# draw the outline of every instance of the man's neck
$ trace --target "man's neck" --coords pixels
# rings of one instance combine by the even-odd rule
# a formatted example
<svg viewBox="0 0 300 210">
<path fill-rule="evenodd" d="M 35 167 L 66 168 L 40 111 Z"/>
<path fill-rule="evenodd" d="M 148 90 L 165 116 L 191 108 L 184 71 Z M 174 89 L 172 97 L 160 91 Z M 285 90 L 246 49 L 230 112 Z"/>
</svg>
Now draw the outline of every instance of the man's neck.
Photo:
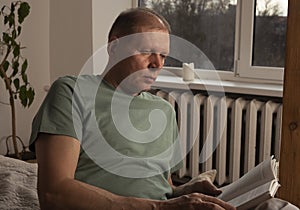
<svg viewBox="0 0 300 210">
<path fill-rule="evenodd" d="M 119 91 L 124 93 L 125 94 L 133 96 L 136 96 L 140 94 L 140 92 L 134 91 L 131 90 L 121 85 L 120 84 L 115 78 L 114 75 L 108 72 L 104 75 L 103 80 L 109 85 Z"/>
</svg>

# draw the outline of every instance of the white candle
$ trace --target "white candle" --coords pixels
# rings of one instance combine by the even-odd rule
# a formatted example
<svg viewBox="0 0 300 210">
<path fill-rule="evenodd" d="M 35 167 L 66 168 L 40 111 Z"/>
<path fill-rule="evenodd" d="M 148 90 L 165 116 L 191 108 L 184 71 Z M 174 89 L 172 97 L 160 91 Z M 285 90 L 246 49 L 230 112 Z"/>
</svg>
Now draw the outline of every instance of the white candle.
<svg viewBox="0 0 300 210">
<path fill-rule="evenodd" d="M 194 80 L 194 63 L 183 63 L 183 67 L 182 71 L 183 69 L 182 76 L 184 81 L 190 81 Z"/>
</svg>

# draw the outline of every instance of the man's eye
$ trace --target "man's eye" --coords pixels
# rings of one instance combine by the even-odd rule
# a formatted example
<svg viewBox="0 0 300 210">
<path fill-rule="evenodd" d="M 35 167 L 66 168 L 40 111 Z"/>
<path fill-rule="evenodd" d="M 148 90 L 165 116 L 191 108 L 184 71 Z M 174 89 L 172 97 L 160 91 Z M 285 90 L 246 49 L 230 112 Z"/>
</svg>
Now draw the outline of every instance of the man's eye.
<svg viewBox="0 0 300 210">
<path fill-rule="evenodd" d="M 165 54 L 160 54 L 160 56 L 164 59 L 168 56 Z"/>
<path fill-rule="evenodd" d="M 139 50 L 139 53 L 143 55 L 150 55 L 155 54 L 159 55 L 162 59 L 165 59 L 167 56 L 168 55 L 164 53 L 160 53 L 150 50 Z"/>
</svg>

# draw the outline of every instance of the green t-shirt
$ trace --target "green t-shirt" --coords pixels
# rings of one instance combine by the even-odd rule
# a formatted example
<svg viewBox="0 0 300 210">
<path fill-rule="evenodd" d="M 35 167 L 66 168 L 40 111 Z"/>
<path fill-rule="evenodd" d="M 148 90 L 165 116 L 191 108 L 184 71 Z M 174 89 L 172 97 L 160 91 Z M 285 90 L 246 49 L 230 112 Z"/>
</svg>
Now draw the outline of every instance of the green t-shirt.
<svg viewBox="0 0 300 210">
<path fill-rule="evenodd" d="M 75 178 L 84 182 L 107 190 L 118 195 L 139 197 L 162 200 L 172 193 L 168 180 L 169 174 L 181 165 L 181 157 L 175 113 L 169 103 L 162 99 L 144 91 L 137 96 L 130 96 L 117 90 L 102 80 L 100 76 L 85 75 L 78 77 L 63 77 L 54 82 L 51 88 L 33 121 L 30 142 L 30 148 L 34 151 L 34 142 L 39 132 L 71 136 L 79 140 L 81 144 L 81 149 L 76 171 Z"/>
</svg>

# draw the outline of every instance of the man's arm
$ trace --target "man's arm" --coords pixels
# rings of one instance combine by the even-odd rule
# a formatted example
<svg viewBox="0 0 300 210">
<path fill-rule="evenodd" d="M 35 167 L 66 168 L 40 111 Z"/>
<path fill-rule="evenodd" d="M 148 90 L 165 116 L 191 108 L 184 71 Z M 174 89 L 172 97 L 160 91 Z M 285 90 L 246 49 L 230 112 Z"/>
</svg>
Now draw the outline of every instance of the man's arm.
<svg viewBox="0 0 300 210">
<path fill-rule="evenodd" d="M 38 164 L 38 192 L 41 209 L 97 209 L 113 210 L 117 209 L 130 210 L 149 210 L 179 210 L 200 209 L 204 210 L 217 209 L 235 209 L 227 204 L 213 197 L 195 193 L 165 201 L 161 201 L 139 198 L 119 196 L 102 189 L 82 182 L 74 179 L 74 177 L 80 150 L 80 145 L 79 141 L 71 137 L 59 135 L 39 134 L 35 144 Z"/>
<path fill-rule="evenodd" d="M 38 191 L 40 203 L 42 209 L 120 209 L 121 207 L 124 209 L 152 209 L 154 203 L 144 199 L 130 198 L 126 198 L 116 195 L 97 187 L 75 180 L 74 177 L 80 150 L 80 145 L 79 141 L 71 137 L 58 135 L 39 134 L 35 144 L 38 164 Z"/>
</svg>

